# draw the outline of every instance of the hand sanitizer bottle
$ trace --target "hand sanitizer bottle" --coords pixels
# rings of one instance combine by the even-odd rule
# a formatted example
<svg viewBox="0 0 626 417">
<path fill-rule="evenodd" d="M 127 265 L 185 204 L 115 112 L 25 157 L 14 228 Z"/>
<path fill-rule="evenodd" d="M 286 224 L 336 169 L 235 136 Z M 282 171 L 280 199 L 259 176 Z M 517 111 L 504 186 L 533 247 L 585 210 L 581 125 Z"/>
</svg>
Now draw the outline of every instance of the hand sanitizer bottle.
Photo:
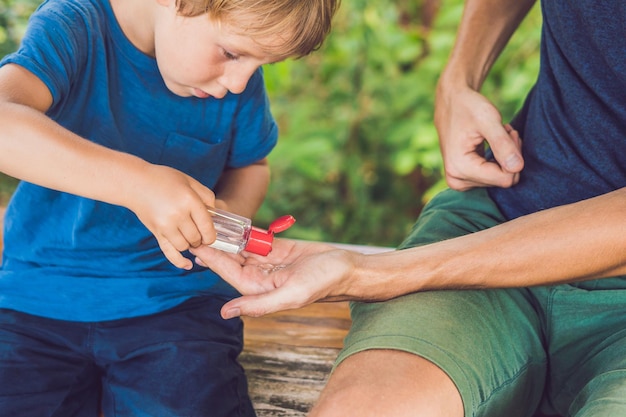
<svg viewBox="0 0 626 417">
<path fill-rule="evenodd" d="M 262 229 L 252 226 L 250 219 L 223 210 L 212 208 L 207 209 L 213 217 L 214 227 L 217 235 L 215 241 L 208 246 L 224 251 L 232 253 L 239 253 L 244 250 L 253 253 L 265 256 L 271 252 L 274 234 L 286 230 L 294 224 L 296 220 L 292 215 L 285 215 L 273 221 L 267 230 Z"/>
</svg>

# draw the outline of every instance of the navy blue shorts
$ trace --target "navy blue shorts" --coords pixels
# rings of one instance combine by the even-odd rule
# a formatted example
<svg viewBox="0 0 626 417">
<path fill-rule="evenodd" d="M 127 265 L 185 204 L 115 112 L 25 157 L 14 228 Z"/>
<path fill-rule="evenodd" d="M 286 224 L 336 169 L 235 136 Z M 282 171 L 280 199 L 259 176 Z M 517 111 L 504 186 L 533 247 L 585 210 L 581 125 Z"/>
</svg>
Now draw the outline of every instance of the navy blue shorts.
<svg viewBox="0 0 626 417">
<path fill-rule="evenodd" d="M 0 308 L 0 416 L 23 417 L 96 417 L 101 409 L 105 416 L 160 417 L 255 417 L 248 393 L 244 371 L 236 360 L 243 346 L 243 326 L 240 320 L 223 320 L 219 315 L 219 310 L 226 300 L 213 297 L 193 298 L 172 309 L 155 315 L 110 321 L 90 323 L 52 320 Z"/>
</svg>

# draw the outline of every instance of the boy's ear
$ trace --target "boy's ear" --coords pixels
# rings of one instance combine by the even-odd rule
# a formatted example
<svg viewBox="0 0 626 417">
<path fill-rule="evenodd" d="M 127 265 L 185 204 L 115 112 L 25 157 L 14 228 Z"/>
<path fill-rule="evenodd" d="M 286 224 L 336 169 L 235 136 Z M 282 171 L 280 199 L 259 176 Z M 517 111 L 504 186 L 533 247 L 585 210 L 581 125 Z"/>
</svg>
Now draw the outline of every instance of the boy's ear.
<svg viewBox="0 0 626 417">
<path fill-rule="evenodd" d="M 170 6 L 173 2 L 175 7 L 175 1 L 177 0 L 156 0 L 157 4 L 168 7 Z"/>
</svg>

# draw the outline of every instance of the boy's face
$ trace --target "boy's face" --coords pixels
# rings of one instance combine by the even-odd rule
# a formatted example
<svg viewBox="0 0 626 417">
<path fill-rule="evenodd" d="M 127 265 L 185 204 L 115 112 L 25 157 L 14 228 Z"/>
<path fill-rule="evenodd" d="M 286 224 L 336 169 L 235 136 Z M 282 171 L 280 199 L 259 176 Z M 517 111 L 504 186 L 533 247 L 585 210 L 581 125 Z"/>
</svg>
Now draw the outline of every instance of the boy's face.
<svg viewBox="0 0 626 417">
<path fill-rule="evenodd" d="M 272 55 L 263 51 L 255 41 L 246 36 L 237 35 L 230 25 L 214 21 L 205 14 L 194 17 L 187 17 L 179 15 L 171 4 L 167 7 L 158 7 L 155 29 L 154 51 L 160 71 L 166 85 L 175 95 L 186 96 L 223 98 L 229 92 L 236 94 L 243 92 L 251 76 L 262 65 L 287 59 L 285 56 Z M 261 39 L 263 45 L 271 45 L 272 41 L 279 43 L 280 39 Z"/>
</svg>

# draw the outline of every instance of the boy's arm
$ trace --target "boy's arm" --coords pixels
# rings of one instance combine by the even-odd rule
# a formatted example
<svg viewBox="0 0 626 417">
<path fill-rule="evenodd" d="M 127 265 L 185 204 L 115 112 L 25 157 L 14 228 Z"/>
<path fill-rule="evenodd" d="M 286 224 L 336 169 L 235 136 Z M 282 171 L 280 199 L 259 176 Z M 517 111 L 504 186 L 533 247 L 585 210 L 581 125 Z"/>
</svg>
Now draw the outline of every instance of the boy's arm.
<svg viewBox="0 0 626 417">
<path fill-rule="evenodd" d="M 229 169 L 224 172 L 215 188 L 216 198 L 216 205 L 220 208 L 252 219 L 263 202 L 270 182 L 270 170 L 268 164 L 267 157 L 261 160 L 247 166 L 241 168 Z"/>
<path fill-rule="evenodd" d="M 468 0 L 465 5 L 463 17 L 458 30 L 457 39 L 447 65 L 441 76 L 437 87 L 435 107 L 435 124 L 439 134 L 447 181 L 451 188 L 462 190 L 482 186 L 495 186 L 508 187 L 518 182 L 523 163 L 520 141 L 511 138 L 502 122 L 500 113 L 479 91 L 493 64 L 512 35 L 535 2 L 535 0 Z M 497 162 L 485 160 L 482 150 L 485 139 L 489 143 Z"/>
<path fill-rule="evenodd" d="M 192 178 L 172 168 L 154 165 L 132 155 L 112 150 L 79 137 L 47 117 L 44 113 L 52 104 L 52 96 L 45 84 L 30 72 L 19 66 L 10 64 L 0 67 L 0 165 L 0 171 L 16 178 L 49 188 L 130 208 L 156 237 L 163 252 L 174 265 L 183 268 L 191 268 L 193 264 L 179 253 L 201 243 L 210 243 L 216 238 L 210 216 L 204 207 L 214 204 L 214 193 Z"/>
<path fill-rule="evenodd" d="M 52 97 L 45 84 L 34 75 L 20 66 L 10 64 L 0 68 L 0 124 L 4 127 L 0 133 L 0 167 L 2 171 L 16 178 L 50 188 L 116 204 L 125 202 L 125 182 L 120 176 L 133 170 L 139 172 L 146 168 L 146 163 L 133 156 L 110 150 L 79 137 L 56 123 L 44 114 L 52 104 Z"/>
</svg>

